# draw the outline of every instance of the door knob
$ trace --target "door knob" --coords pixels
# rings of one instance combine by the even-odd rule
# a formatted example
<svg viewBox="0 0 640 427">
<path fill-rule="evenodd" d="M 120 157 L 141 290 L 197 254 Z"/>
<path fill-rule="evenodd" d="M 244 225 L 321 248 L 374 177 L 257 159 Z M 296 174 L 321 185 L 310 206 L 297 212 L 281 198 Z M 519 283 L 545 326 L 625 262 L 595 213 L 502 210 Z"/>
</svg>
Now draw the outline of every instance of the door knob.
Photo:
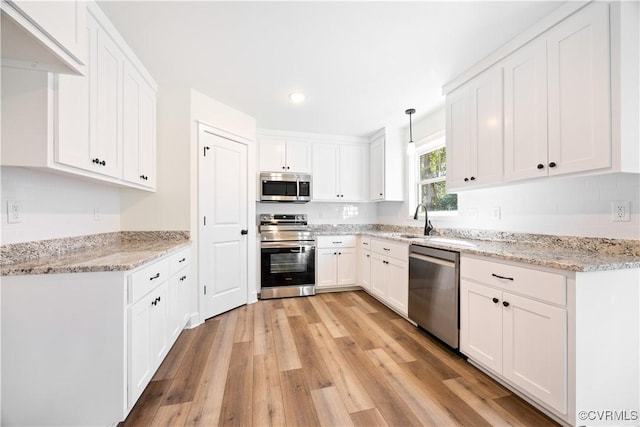
<svg viewBox="0 0 640 427">
<path fill-rule="evenodd" d="M 242 231 L 241 229 L 241 235 L 246 235 L 248 234 L 248 230 L 247 229 L 243 229 Z"/>
</svg>

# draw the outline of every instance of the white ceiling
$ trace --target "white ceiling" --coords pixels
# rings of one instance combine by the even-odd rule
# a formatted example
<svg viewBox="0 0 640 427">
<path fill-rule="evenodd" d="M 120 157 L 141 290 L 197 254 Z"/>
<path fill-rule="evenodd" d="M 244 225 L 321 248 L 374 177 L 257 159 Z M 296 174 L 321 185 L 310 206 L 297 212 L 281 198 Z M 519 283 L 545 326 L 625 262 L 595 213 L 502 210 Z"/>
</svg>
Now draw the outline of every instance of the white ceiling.
<svg viewBox="0 0 640 427">
<path fill-rule="evenodd" d="M 415 121 L 444 104 L 441 86 L 559 6 L 561 2 L 521 1 L 499 2 L 422 2 L 343 2 L 339 1 L 309 2 L 119 1 L 99 1 L 101 7 L 162 88 L 163 84 L 193 88 L 215 99 L 257 118 L 257 127 L 345 135 L 366 136 L 383 126 L 404 126 L 409 122 L 404 109 L 416 108 Z M 303 105 L 292 105 L 286 96 L 292 91 L 303 91 L 308 97 Z"/>
</svg>

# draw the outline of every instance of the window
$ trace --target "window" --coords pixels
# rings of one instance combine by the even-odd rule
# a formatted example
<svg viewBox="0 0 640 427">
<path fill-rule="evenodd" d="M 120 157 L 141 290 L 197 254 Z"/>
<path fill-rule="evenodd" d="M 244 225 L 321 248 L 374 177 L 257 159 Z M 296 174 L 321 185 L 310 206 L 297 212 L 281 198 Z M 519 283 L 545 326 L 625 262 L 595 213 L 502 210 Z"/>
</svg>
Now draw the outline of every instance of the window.
<svg viewBox="0 0 640 427">
<path fill-rule="evenodd" d="M 434 212 L 457 211 L 457 194 L 446 194 L 446 156 L 445 139 L 443 134 L 439 134 L 436 138 L 418 148 L 415 155 L 416 175 L 416 205 L 420 203 L 426 203 L 429 213 Z"/>
</svg>

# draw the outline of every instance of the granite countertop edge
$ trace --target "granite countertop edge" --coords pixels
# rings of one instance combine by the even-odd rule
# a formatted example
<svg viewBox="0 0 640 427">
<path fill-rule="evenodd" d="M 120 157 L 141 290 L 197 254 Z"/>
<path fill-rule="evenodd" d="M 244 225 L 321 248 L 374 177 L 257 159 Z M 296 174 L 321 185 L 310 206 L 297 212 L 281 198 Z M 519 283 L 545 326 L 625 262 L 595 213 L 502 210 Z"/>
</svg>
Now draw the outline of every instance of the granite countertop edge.
<svg viewBox="0 0 640 427">
<path fill-rule="evenodd" d="M 190 245 L 191 241 L 187 233 L 181 232 L 176 233 L 160 232 L 156 235 L 152 232 L 142 232 L 138 235 L 134 232 L 125 232 L 114 237 L 114 233 L 106 233 L 97 239 L 104 238 L 104 245 L 84 247 L 75 247 L 70 251 L 54 254 L 45 252 L 39 257 L 29 253 L 31 259 L 23 260 L 10 260 L 4 259 L 0 267 L 0 276 L 38 275 L 75 273 L 110 272 L 127 271 L 132 270 L 156 260 Z M 60 245 L 70 242 L 75 245 L 74 239 L 81 239 L 85 237 L 78 238 L 57 239 L 44 250 L 52 251 Z M 151 240 L 156 236 L 160 240 Z M 137 236 L 142 236 L 138 241 Z"/>
</svg>

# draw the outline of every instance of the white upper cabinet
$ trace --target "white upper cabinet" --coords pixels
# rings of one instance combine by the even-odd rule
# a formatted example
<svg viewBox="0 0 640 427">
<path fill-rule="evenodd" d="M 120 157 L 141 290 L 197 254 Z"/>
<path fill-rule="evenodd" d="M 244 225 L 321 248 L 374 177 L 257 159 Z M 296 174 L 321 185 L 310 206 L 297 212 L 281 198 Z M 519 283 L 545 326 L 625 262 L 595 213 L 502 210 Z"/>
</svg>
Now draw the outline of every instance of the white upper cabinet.
<svg viewBox="0 0 640 427">
<path fill-rule="evenodd" d="M 2 165 L 44 168 L 83 176 L 115 184 L 150 190 L 155 189 L 155 160 L 156 110 L 155 83 L 146 73 L 96 5 L 88 2 L 89 11 L 85 27 L 86 52 L 87 64 L 85 77 L 3 67 L 2 120 Z"/>
<path fill-rule="evenodd" d="M 84 29 L 86 25 L 86 2 L 80 0 L 64 1 L 15 1 L 2 1 L 2 59 L 5 64 L 15 66 L 46 71 L 84 75 L 86 62 L 86 42 Z"/>
<path fill-rule="evenodd" d="M 611 160 L 609 46 L 609 4 L 602 2 L 595 2 L 550 30 L 546 36 L 548 55 L 548 66 L 549 164 L 549 175 L 577 172 L 610 167 Z"/>
<path fill-rule="evenodd" d="M 503 173 L 502 94 L 502 67 L 494 67 L 447 96 L 446 105 L 447 118 L 446 122 L 447 152 L 448 161 L 447 186 L 449 190 L 463 189 L 468 187 L 498 183 L 502 181 Z"/>
<path fill-rule="evenodd" d="M 137 70 L 129 64 L 125 64 L 124 76 L 123 105 L 123 118 L 124 180 L 154 189 L 156 180 L 155 169 L 155 154 L 156 98 L 155 93 Z"/>
<path fill-rule="evenodd" d="M 312 199 L 316 201 L 343 201 L 347 202 L 358 201 L 366 201 L 368 193 L 368 147 L 364 144 L 339 144 L 313 143 L 313 167 L 312 171 L 313 187 L 313 194 Z"/>
<path fill-rule="evenodd" d="M 608 7 L 607 3 L 596 3 L 578 12 L 514 53 L 504 61 L 505 77 L 505 172 L 507 181 L 512 181 L 542 176 L 581 172 L 612 167 L 612 157 L 609 97 L 610 93 Z"/>
<path fill-rule="evenodd" d="M 304 141 L 289 139 L 264 136 L 260 136 L 260 171 L 265 172 L 286 172 L 311 173 L 311 144 Z"/>
<path fill-rule="evenodd" d="M 505 182 L 564 174 L 590 174 L 608 172 L 640 172 L 637 119 L 639 112 L 637 76 L 640 72 L 638 64 L 638 3 L 593 2 L 586 5 L 568 2 L 543 21 L 517 37 L 442 89 L 446 94 L 448 174 L 447 185 L 450 190 L 463 189 L 471 185 L 500 183 L 503 167 Z M 501 162 L 499 126 L 494 128 L 492 118 L 497 111 L 504 116 L 504 158 Z M 490 73 L 504 72 L 503 82 L 489 78 Z M 499 105 L 504 94 L 504 107 Z"/>
<path fill-rule="evenodd" d="M 382 128 L 371 137 L 369 161 L 370 172 L 369 179 L 369 199 L 373 201 L 402 201 L 404 191 L 403 180 L 404 176 L 403 157 L 404 151 L 400 139 L 395 137 L 396 135 L 390 132 L 386 128 Z"/>
</svg>

